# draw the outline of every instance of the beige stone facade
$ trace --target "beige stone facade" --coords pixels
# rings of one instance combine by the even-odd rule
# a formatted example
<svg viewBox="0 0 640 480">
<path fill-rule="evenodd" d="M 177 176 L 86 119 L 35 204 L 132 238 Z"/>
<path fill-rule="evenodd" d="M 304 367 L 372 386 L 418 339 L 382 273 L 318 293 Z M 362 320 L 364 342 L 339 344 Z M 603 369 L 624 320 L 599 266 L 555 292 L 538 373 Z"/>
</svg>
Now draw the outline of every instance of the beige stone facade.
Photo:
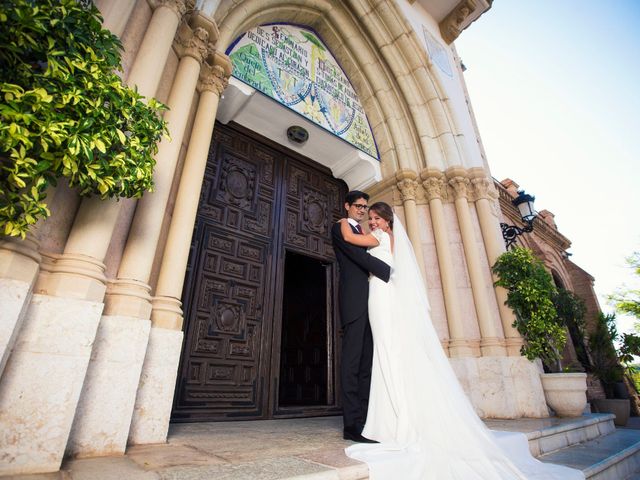
<svg viewBox="0 0 640 480">
<path fill-rule="evenodd" d="M 493 418 L 543 417 L 548 415 L 537 366 L 518 355 L 522 340 L 512 326 L 513 314 L 504 304 L 505 292 L 494 288 L 490 266 L 505 249 L 499 225 L 506 215 L 500 205 L 509 188 L 496 187 L 486 164 L 467 101 L 459 60 L 450 44 L 461 31 L 490 7 L 490 2 L 382 0 L 220 0 L 98 0 L 105 26 L 121 37 L 124 47 L 124 79 L 146 96 L 154 96 L 171 107 L 166 113 L 171 138 L 162 140 L 156 158 L 155 191 L 138 200 L 104 201 L 80 198 L 61 183 L 49 196 L 52 216 L 24 240 L 3 239 L 0 244 L 0 315 L 3 353 L 0 386 L 0 474 L 56 471 L 64 455 L 87 456 L 123 453 L 127 445 L 164 442 L 166 438 L 183 342 L 182 294 L 202 183 L 216 120 L 243 122 L 231 102 L 243 89 L 231 76 L 233 67 L 225 51 L 238 36 L 254 26 L 277 22 L 308 26 L 321 36 L 349 78 L 369 119 L 381 158 L 374 168 L 355 153 L 348 168 L 306 145 L 297 152 L 328 168 L 349 187 L 364 187 L 374 199 L 390 202 L 404 222 L 424 274 L 435 327 L 464 388 L 481 416 Z M 548 226 L 535 231 L 544 241 L 531 246 L 546 259 L 565 285 L 578 289 L 591 289 L 589 276 L 559 255 L 569 244 L 553 227 L 551 216 L 543 217 Z M 256 126 L 246 121 L 244 127 L 257 130 L 287 111 L 274 101 L 255 110 L 264 115 Z M 323 149 L 345 148 L 339 139 L 329 139 Z M 276 143 L 280 139 L 258 131 Z"/>
</svg>

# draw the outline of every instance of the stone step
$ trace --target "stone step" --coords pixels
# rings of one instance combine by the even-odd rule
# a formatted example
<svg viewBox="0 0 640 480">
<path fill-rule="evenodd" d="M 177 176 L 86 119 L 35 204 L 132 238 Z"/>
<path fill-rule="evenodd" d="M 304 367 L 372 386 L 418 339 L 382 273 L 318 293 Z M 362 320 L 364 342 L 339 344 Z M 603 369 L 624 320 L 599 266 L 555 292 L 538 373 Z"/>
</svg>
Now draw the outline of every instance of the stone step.
<svg viewBox="0 0 640 480">
<path fill-rule="evenodd" d="M 606 480 L 639 479 L 640 465 L 640 431 L 628 429 L 618 429 L 611 433 L 582 443 L 572 445 L 553 452 L 538 456 L 541 461 L 564 465 L 582 470 L 588 480 Z"/>
<path fill-rule="evenodd" d="M 598 438 L 603 435 L 608 435 L 616 430 L 613 421 L 616 415 L 610 414 L 595 414 L 591 413 L 575 418 L 562 418 L 554 417 L 543 419 L 493 420 L 485 420 L 485 424 L 492 430 L 515 431 L 525 433 L 529 441 L 529 447 L 532 455 L 537 456 L 547 454 L 577 444 Z"/>
</svg>

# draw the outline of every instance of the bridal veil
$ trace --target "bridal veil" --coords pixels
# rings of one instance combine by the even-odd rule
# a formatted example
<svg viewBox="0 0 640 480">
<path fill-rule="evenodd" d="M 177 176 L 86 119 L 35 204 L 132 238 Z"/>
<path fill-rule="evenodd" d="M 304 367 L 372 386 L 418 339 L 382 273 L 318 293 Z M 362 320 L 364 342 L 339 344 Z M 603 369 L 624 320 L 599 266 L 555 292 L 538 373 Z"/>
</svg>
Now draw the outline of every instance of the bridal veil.
<svg viewBox="0 0 640 480">
<path fill-rule="evenodd" d="M 394 216 L 393 272 L 388 286 L 390 305 L 379 305 L 369 312 L 370 317 L 384 315 L 392 327 L 384 338 L 374 336 L 375 342 L 384 342 L 392 365 L 387 369 L 395 377 L 388 383 L 395 391 L 387 391 L 394 407 L 396 431 L 392 438 L 376 438 L 381 444 L 357 444 L 346 449 L 347 455 L 368 463 L 371 480 L 411 479 L 462 480 L 551 479 L 555 480 L 584 479 L 582 472 L 562 466 L 545 464 L 530 456 L 526 435 L 519 433 L 491 432 L 478 416 L 455 375 L 430 319 L 430 310 L 424 281 L 410 241 L 398 217 Z"/>
</svg>

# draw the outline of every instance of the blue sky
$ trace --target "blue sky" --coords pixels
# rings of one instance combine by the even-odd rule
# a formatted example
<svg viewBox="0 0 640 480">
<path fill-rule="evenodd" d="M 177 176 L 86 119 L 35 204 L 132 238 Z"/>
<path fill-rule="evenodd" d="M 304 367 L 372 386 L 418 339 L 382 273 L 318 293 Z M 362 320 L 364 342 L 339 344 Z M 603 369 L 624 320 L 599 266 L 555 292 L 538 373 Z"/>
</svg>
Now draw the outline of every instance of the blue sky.
<svg viewBox="0 0 640 480">
<path fill-rule="evenodd" d="M 465 78 L 492 174 L 500 180 L 508 176 L 536 198 L 536 210 L 548 209 L 554 214 L 559 230 L 572 241 L 572 260 L 596 278 L 595 287 L 602 309 L 611 311 L 603 297 L 623 284 L 633 286 L 636 280 L 623 260 L 635 250 L 640 250 L 640 50 L 640 0 L 597 1 L 593 0 L 496 0 L 490 10 L 461 34 L 455 45 L 466 67 Z M 621 331 L 632 330 L 633 319 L 618 318 Z"/>
</svg>

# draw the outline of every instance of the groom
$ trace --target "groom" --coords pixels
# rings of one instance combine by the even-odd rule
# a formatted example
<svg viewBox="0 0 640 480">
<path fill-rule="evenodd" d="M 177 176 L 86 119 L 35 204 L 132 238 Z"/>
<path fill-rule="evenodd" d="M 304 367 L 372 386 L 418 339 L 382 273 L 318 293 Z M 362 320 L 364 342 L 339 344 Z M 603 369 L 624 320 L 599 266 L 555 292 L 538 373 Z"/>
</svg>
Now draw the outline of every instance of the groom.
<svg viewBox="0 0 640 480">
<path fill-rule="evenodd" d="M 390 266 L 368 254 L 365 247 L 360 247 L 347 243 L 343 238 L 339 222 L 333 225 L 332 230 L 333 246 L 340 269 L 339 302 L 342 331 L 341 380 L 344 427 L 343 438 L 358 442 L 374 442 L 361 435 L 367 415 L 373 353 L 373 340 L 368 315 L 368 303 L 369 277 L 370 273 L 388 283 L 390 275 Z M 354 233 L 363 233 L 359 224 L 367 213 L 369 195 L 359 191 L 351 191 L 346 195 L 344 207 L 347 213 L 348 221 Z"/>
</svg>

